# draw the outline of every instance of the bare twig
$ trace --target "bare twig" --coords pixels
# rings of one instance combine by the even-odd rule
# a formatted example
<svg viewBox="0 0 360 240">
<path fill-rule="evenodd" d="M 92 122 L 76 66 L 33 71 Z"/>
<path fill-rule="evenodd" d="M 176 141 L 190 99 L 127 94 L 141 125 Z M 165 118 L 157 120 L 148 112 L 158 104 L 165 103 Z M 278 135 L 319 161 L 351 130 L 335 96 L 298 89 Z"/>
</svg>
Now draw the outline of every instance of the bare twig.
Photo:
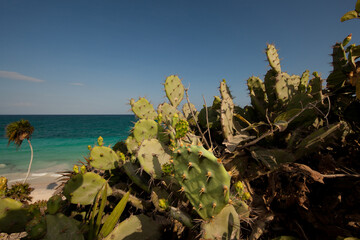
<svg viewBox="0 0 360 240">
<path fill-rule="evenodd" d="M 207 127 L 209 138 L 210 143 L 211 145 L 211 149 L 213 149 L 213 144 L 212 142 L 210 129 L 209 125 L 208 116 L 208 112 L 206 100 L 205 99 L 203 94 L 204 105 L 205 104 L 206 119 L 207 123 Z"/>
<path fill-rule="evenodd" d="M 272 135 L 273 133 L 279 129 L 280 128 L 276 128 L 275 130 L 272 129 L 267 132 L 261 136 L 254 140 L 240 147 L 239 146 L 239 150 L 240 150 L 247 147 L 255 144 L 261 140 L 267 137 L 268 136 Z"/>
<path fill-rule="evenodd" d="M 360 176 L 360 174 L 328 174 L 326 175 L 321 175 L 325 178 L 332 178 L 347 177 L 352 177 L 359 178 Z"/>
<path fill-rule="evenodd" d="M 210 148 L 210 147 L 198 123 L 198 120 L 197 122 L 192 108 L 191 107 L 189 98 L 188 93 L 188 88 L 186 88 L 185 91 L 186 96 L 186 100 L 187 100 L 190 111 L 191 114 L 201 135 L 203 140 L 205 143 L 208 149 Z"/>
</svg>

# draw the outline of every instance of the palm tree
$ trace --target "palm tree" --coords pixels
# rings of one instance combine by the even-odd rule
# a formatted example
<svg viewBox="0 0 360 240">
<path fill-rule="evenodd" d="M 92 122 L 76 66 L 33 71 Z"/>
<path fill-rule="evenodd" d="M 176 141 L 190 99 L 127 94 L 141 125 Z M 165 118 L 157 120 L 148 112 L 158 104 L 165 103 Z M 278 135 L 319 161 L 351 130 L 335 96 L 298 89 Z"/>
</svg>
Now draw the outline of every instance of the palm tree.
<svg viewBox="0 0 360 240">
<path fill-rule="evenodd" d="M 8 146 L 13 141 L 17 148 L 19 148 L 25 138 L 28 142 L 31 150 L 31 157 L 26 177 L 25 178 L 23 183 L 25 183 L 30 173 L 30 171 L 33 159 L 33 149 L 30 140 L 30 138 L 34 130 L 34 128 L 30 123 L 28 120 L 24 120 L 22 119 L 19 121 L 13 122 L 7 125 L 6 128 L 6 135 L 8 139 Z"/>
</svg>

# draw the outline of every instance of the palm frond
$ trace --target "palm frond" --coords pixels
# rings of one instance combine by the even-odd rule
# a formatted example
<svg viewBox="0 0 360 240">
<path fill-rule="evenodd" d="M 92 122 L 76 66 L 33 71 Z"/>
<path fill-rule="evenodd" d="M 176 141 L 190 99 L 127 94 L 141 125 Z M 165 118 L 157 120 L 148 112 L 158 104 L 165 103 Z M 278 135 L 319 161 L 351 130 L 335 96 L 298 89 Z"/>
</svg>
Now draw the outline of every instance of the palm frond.
<svg viewBox="0 0 360 240">
<path fill-rule="evenodd" d="M 6 126 L 6 136 L 8 139 L 8 146 L 12 141 L 18 147 L 20 147 L 24 139 L 30 139 L 31 136 L 34 130 L 34 128 L 30 123 L 28 120 L 21 119 L 21 120 L 14 122 L 11 123 Z"/>
</svg>

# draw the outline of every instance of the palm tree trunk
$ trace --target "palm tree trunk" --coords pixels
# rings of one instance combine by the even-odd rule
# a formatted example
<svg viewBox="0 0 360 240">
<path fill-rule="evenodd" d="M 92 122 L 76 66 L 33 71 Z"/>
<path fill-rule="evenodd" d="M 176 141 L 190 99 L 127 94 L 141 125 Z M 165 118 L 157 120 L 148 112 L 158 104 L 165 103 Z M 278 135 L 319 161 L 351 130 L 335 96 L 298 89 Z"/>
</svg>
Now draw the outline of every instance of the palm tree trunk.
<svg viewBox="0 0 360 240">
<path fill-rule="evenodd" d="M 31 150 L 31 157 L 28 169 L 27 174 L 25 178 L 23 183 L 25 183 L 28 178 L 28 177 L 30 173 L 32 163 L 33 159 L 33 149 L 31 143 L 29 139 L 27 139 Z"/>
</svg>

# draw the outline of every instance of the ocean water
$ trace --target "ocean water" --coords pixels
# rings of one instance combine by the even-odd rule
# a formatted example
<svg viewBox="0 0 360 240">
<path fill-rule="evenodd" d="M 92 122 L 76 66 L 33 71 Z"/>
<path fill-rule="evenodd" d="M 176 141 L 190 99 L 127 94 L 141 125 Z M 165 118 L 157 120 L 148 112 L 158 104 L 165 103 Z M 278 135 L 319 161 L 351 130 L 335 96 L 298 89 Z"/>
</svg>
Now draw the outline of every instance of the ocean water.
<svg viewBox="0 0 360 240">
<path fill-rule="evenodd" d="M 98 136 L 104 137 L 104 145 L 109 145 L 113 146 L 116 142 L 126 139 L 135 120 L 135 115 L 26 115 L 22 116 L 18 115 L 0 115 L 0 174 L 26 172 L 30 159 L 30 148 L 26 139 L 18 150 L 12 142 L 8 147 L 8 140 L 5 134 L 6 124 L 23 119 L 29 120 L 32 125 L 35 129 L 30 140 L 34 150 L 34 157 L 31 172 L 43 172 L 40 170 L 51 169 L 58 171 L 63 171 L 68 169 L 72 169 L 73 165 L 81 161 L 85 161 L 83 156 L 88 156 L 89 152 L 87 146 L 96 144 Z"/>
</svg>

